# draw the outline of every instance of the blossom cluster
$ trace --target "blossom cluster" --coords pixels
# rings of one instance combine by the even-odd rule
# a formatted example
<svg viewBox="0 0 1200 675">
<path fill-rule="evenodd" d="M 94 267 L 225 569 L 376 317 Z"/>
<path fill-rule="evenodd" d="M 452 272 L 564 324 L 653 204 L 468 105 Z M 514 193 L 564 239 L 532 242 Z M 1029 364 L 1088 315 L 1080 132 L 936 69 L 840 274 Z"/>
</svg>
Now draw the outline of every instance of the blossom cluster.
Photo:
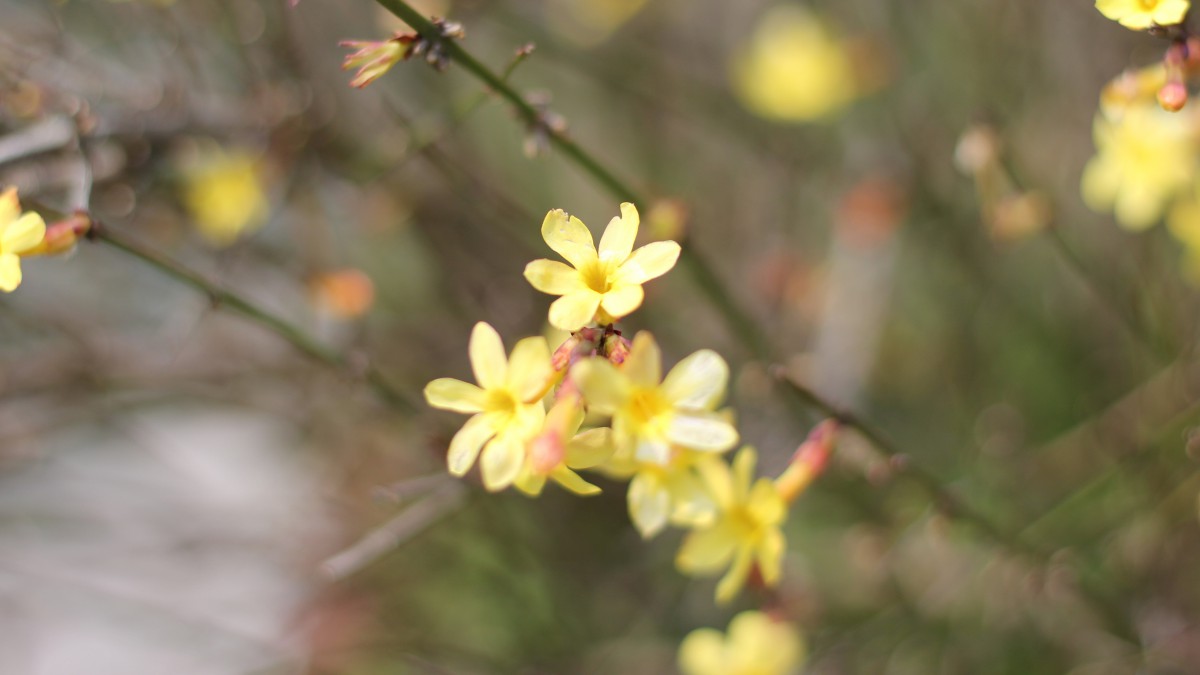
<svg viewBox="0 0 1200 675">
<path fill-rule="evenodd" d="M 1183 267 L 1188 277 L 1200 282 L 1200 110 L 1188 104 L 1188 81 L 1200 73 L 1200 38 L 1189 36 L 1181 24 L 1190 8 L 1188 0 L 1098 0 L 1095 5 L 1102 14 L 1134 30 L 1154 29 L 1171 40 L 1162 61 L 1121 73 L 1102 90 L 1099 108 L 1092 127 L 1097 152 L 1085 167 L 1080 184 L 1084 202 L 1096 212 L 1111 212 L 1119 225 L 1133 231 L 1146 230 L 1163 221 L 1183 246 Z"/>
<path fill-rule="evenodd" d="M 634 204 L 624 203 L 596 245 L 586 224 L 561 210 L 549 211 L 540 229 L 544 240 L 565 262 L 545 259 L 530 262 L 523 273 L 534 289 L 559 297 L 549 307 L 548 322 L 571 335 L 553 350 L 544 337 L 521 338 L 507 355 L 497 330 L 480 321 L 472 331 L 468 348 L 475 384 L 449 378 L 434 379 L 424 390 L 431 407 L 472 415 L 449 443 L 447 458 L 449 472 L 462 477 L 478 462 L 484 487 L 494 492 L 512 487 L 535 497 L 549 480 L 579 495 L 597 494 L 601 489 L 579 474 L 583 469 L 628 482 L 627 504 L 631 521 L 644 538 L 651 538 L 670 525 L 689 529 L 675 562 L 684 574 L 707 577 L 725 571 L 715 593 L 722 604 L 736 596 L 756 569 L 765 587 L 779 582 L 786 545 L 782 528 L 789 504 L 822 469 L 833 439 L 831 422 L 818 427 L 777 480 L 756 476 L 757 452 L 744 446 L 726 461 L 740 439 L 731 410 L 722 407 L 730 375 L 726 361 L 714 351 L 701 349 L 666 369 L 658 342 L 646 331 L 627 339 L 615 323 L 640 308 L 645 296 L 643 285 L 673 269 L 682 250 L 675 241 L 660 241 L 634 248 L 641 220 Z"/>
</svg>

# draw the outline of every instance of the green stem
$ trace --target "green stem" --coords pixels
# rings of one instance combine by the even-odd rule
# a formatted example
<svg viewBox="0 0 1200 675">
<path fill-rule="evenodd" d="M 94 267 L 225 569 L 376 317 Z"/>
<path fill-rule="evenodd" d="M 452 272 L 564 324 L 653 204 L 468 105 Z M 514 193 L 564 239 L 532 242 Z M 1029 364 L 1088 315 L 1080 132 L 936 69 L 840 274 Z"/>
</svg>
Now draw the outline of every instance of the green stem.
<svg viewBox="0 0 1200 675">
<path fill-rule="evenodd" d="M 351 358 L 319 342 L 292 324 L 252 303 L 238 294 L 223 288 L 206 279 L 200 274 L 165 256 L 96 223 L 88 236 L 94 240 L 100 241 L 141 260 L 171 277 L 207 295 L 215 307 L 228 309 L 245 317 L 274 333 L 314 360 L 343 371 L 351 371 Z M 365 380 L 385 402 L 394 407 L 408 411 L 417 409 L 407 396 L 390 384 L 385 376 L 369 363 L 366 367 L 353 369 Z"/>
</svg>

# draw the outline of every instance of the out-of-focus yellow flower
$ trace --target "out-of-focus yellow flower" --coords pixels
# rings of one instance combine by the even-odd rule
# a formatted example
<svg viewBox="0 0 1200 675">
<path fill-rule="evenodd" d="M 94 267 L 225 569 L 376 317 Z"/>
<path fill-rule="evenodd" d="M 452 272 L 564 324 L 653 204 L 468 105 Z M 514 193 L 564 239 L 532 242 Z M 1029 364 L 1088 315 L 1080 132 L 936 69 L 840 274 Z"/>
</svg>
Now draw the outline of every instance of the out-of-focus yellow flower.
<svg viewBox="0 0 1200 675">
<path fill-rule="evenodd" d="M 1141 230 L 1152 226 L 1163 214 L 1169 203 L 1191 184 L 1197 173 L 1197 138 L 1195 117 L 1182 113 L 1168 113 L 1151 104 L 1129 109 L 1112 119 L 1100 115 L 1095 118 L 1094 131 L 1097 154 L 1088 163 L 1082 176 L 1082 196 L 1090 208 L 1102 212 L 1112 209 L 1118 223 L 1131 230 Z"/>
<path fill-rule="evenodd" d="M 1182 22 L 1190 6 L 1189 0 L 1096 0 L 1095 7 L 1106 17 L 1134 30 L 1143 30 L 1156 25 L 1164 26 L 1178 24 Z"/>
<path fill-rule="evenodd" d="M 770 119 L 797 122 L 813 121 L 839 111 L 860 95 L 853 62 L 846 45 L 831 33 L 813 13 L 794 5 L 779 5 L 763 16 L 745 48 L 735 56 L 732 72 L 735 91 L 746 107 L 757 114 Z"/>
<path fill-rule="evenodd" d="M 730 623 L 727 636 L 714 629 L 700 629 L 690 632 L 681 645 L 678 658 L 680 670 L 686 675 L 785 675 L 794 671 L 806 657 L 806 647 L 800 634 L 792 624 L 774 620 L 766 614 L 755 611 L 747 611 L 736 615 Z"/>
<path fill-rule="evenodd" d="M 661 352 L 650 334 L 642 331 L 635 337 L 630 352 L 619 369 L 606 359 L 592 358 L 581 361 L 572 368 L 570 376 L 580 389 L 589 410 L 611 416 L 617 451 L 636 460 L 666 465 L 671 457 L 672 445 L 705 452 L 724 452 L 737 443 L 738 433 L 728 419 L 712 410 L 723 396 L 728 378 L 728 367 L 721 357 L 710 350 L 698 351 L 681 361 L 662 379 Z"/>
<path fill-rule="evenodd" d="M 46 229 L 42 217 L 34 212 L 22 213 L 16 188 L 10 187 L 0 193 L 0 291 L 11 292 L 21 284 L 22 276 L 20 258 L 31 253 L 42 243 Z"/>
<path fill-rule="evenodd" d="M 379 78 L 405 57 L 406 52 L 413 38 L 408 35 L 397 33 L 393 38 L 382 41 L 360 41 L 350 40 L 339 42 L 340 46 L 357 50 L 344 57 L 342 70 L 359 69 L 350 83 L 353 87 L 362 88 Z"/>
<path fill-rule="evenodd" d="M 268 201 L 258 158 L 245 150 L 216 148 L 203 151 L 197 160 L 186 165 L 183 170 L 183 200 L 202 235 L 212 244 L 219 247 L 229 246 L 244 234 L 252 231 L 264 224 L 268 214 Z"/>
<path fill-rule="evenodd" d="M 599 494 L 601 490 L 578 475 L 575 470 L 592 468 L 607 461 L 613 453 L 611 430 L 607 428 L 596 428 L 579 432 L 585 416 L 577 396 L 566 395 L 560 398 L 547 415 L 543 430 L 530 444 L 529 458 L 515 482 L 516 487 L 530 496 L 536 496 L 540 494 L 548 478 L 573 493 L 583 496 Z"/>
<path fill-rule="evenodd" d="M 685 575 L 712 575 L 728 565 L 728 570 L 717 586 L 716 599 L 718 603 L 728 602 L 740 591 L 753 567 L 756 563 L 766 586 L 773 586 L 779 581 L 786 542 L 780 527 L 787 517 L 786 504 L 773 481 L 767 478 L 754 479 L 756 451 L 748 446 L 740 450 L 734 460 L 732 470 L 723 462 L 700 465 L 707 486 L 717 503 L 719 512 L 713 525 L 694 529 L 685 539 L 676 558 L 676 565 Z"/>
<path fill-rule="evenodd" d="M 485 487 L 494 492 L 514 483 L 526 461 L 527 443 L 541 430 L 545 417 L 545 409 L 541 399 L 554 381 L 548 345 L 542 337 L 527 338 L 518 342 L 506 360 L 501 336 L 489 325 L 481 321 L 474 326 L 469 343 L 469 357 L 478 386 L 451 378 L 440 378 L 429 383 L 424 390 L 425 399 L 432 407 L 473 415 L 451 441 L 447 459 L 449 472 L 460 477 L 470 469 L 482 452 L 481 468 Z"/>
<path fill-rule="evenodd" d="M 309 285 L 312 302 L 318 307 L 341 319 L 351 319 L 359 317 L 366 313 L 373 304 L 375 296 L 374 284 L 366 274 L 356 269 L 344 269 L 321 274 L 312 279 Z"/>
<path fill-rule="evenodd" d="M 622 203 L 620 216 L 610 220 L 597 249 L 588 228 L 577 218 L 557 209 L 548 212 L 540 231 L 547 244 L 571 264 L 543 259 L 533 261 L 526 266 L 523 276 L 539 291 L 561 297 L 550 306 L 549 320 L 552 325 L 563 330 L 574 331 L 593 321 L 609 323 L 629 314 L 640 306 L 644 297 L 643 284 L 666 273 L 676 264 L 681 247 L 674 241 L 653 242 L 633 251 L 639 225 L 639 215 L 633 203 Z"/>
<path fill-rule="evenodd" d="M 613 478 L 630 480 L 627 496 L 628 511 L 632 521 L 643 538 L 651 538 L 663 530 L 668 523 L 682 527 L 690 527 L 711 524 L 716 515 L 716 504 L 697 471 L 697 465 L 704 462 L 722 462 L 719 458 L 707 453 L 698 452 L 675 446 L 666 464 L 636 460 L 627 453 L 616 456 L 598 469 Z"/>
</svg>

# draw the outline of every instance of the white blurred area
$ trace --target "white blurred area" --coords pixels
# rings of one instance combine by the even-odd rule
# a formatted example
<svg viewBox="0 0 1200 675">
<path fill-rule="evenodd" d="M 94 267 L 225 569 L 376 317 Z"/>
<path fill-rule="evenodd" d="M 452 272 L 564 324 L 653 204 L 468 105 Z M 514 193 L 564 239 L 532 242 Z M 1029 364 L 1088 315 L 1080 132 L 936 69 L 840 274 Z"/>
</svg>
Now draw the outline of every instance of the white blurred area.
<svg viewBox="0 0 1200 675">
<path fill-rule="evenodd" d="M 26 449 L 22 460 L 0 472 L 0 674 L 45 675 L 217 674 L 303 671 L 304 642 L 297 614 L 315 588 L 313 548 L 331 532 L 333 521 L 322 509 L 315 469 L 301 461 L 297 440 L 286 426 L 268 418 L 219 408 L 190 406 L 125 414 L 95 428 L 75 427 L 36 436 L 36 448 Z"/>
</svg>

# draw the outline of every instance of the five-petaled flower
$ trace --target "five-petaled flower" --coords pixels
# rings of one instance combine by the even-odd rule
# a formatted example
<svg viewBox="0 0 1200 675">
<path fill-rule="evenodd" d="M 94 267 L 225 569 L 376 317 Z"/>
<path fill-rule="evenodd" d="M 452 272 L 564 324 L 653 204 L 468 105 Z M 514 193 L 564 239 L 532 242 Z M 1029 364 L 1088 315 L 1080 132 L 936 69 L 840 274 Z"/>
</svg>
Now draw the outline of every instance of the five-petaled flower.
<svg viewBox="0 0 1200 675">
<path fill-rule="evenodd" d="M 629 314 L 640 306 L 645 296 L 641 285 L 664 274 L 674 266 L 680 254 L 680 246 L 674 241 L 653 242 L 633 251 L 639 225 L 639 215 L 633 203 L 622 203 L 621 216 L 612 218 L 601 238 L 598 250 L 588 228 L 577 218 L 561 210 L 549 211 L 540 230 L 546 243 L 571 265 L 544 259 L 529 262 L 523 274 L 536 290 L 561 297 L 551 304 L 548 321 L 561 330 L 576 331 L 593 321 L 606 324 Z"/>
<path fill-rule="evenodd" d="M 673 445 L 708 452 L 725 452 L 737 443 L 738 433 L 727 417 L 712 411 L 723 396 L 728 377 L 728 367 L 722 358 L 711 350 L 700 350 L 681 361 L 662 379 L 661 352 L 650 334 L 642 331 L 635 337 L 629 354 L 620 368 L 605 359 L 592 358 L 581 361 L 572 368 L 571 377 L 578 386 L 590 410 L 612 416 L 612 425 L 617 452 L 638 460 L 665 465 L 669 462 Z"/>
<path fill-rule="evenodd" d="M 484 485 L 488 490 L 497 491 L 513 484 L 526 462 L 527 444 L 541 430 L 545 417 L 545 409 L 541 399 L 554 382 L 548 345 L 543 337 L 526 338 L 518 342 L 506 360 L 501 336 L 490 325 L 480 322 L 475 325 L 470 338 L 469 357 L 478 386 L 452 378 L 440 378 L 429 383 L 424 390 L 425 399 L 433 407 L 473 415 L 456 434 L 451 441 L 447 457 L 449 472 L 460 477 L 471 468 L 482 451 L 481 468 Z"/>
<path fill-rule="evenodd" d="M 695 529 L 686 536 L 676 558 L 676 565 L 684 574 L 695 575 L 713 574 L 728 565 L 729 569 L 717 585 L 716 598 L 718 603 L 728 602 L 740 591 L 753 567 L 758 566 L 764 585 L 773 586 L 779 581 L 786 544 L 781 527 L 787 516 L 786 504 L 773 481 L 767 478 L 754 479 L 756 456 L 754 449 L 747 446 L 739 451 L 734 461 L 732 470 L 724 463 L 702 464 L 701 469 L 709 489 L 718 505 L 719 513 L 712 525 Z"/>
<path fill-rule="evenodd" d="M 1096 0 L 1095 7 L 1106 17 L 1113 20 L 1130 29 L 1143 30 L 1157 25 L 1162 26 L 1174 25 L 1182 22 L 1190 7 L 1190 0 Z"/>
<path fill-rule="evenodd" d="M 42 243 L 46 229 L 42 217 L 34 212 L 22 213 L 16 189 L 10 186 L 0 194 L 0 291 L 11 292 L 19 286 L 22 280 L 20 257 L 31 253 Z"/>
<path fill-rule="evenodd" d="M 704 628 L 692 631 L 681 644 L 678 657 L 680 669 L 685 675 L 785 675 L 793 671 L 804 659 L 806 650 L 804 641 L 793 624 L 775 620 L 761 612 L 747 611 L 736 615 L 730 623 L 727 636 L 714 629 Z"/>
</svg>

